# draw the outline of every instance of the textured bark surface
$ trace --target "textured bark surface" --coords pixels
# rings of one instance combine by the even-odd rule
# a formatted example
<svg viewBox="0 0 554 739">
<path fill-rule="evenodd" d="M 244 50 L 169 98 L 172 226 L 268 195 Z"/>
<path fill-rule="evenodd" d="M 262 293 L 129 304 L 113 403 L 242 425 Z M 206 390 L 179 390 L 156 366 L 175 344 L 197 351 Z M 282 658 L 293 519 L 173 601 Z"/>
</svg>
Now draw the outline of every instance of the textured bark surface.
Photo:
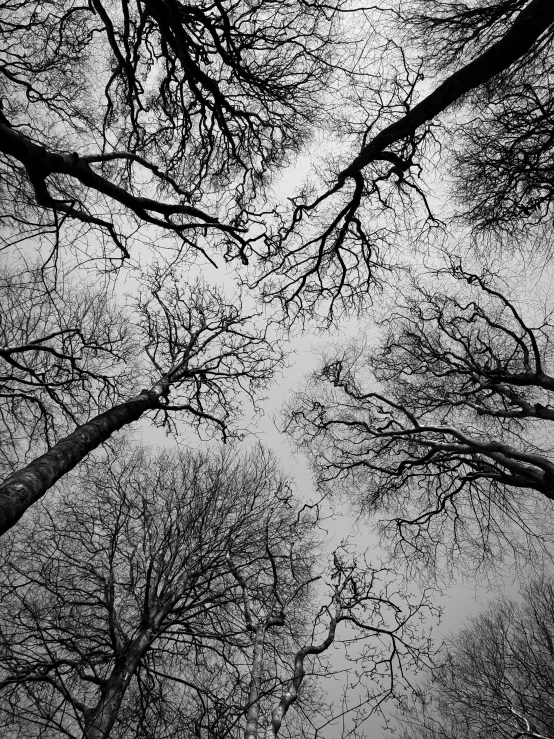
<svg viewBox="0 0 554 739">
<path fill-rule="evenodd" d="M 111 674 L 106 686 L 98 703 L 95 708 L 89 711 L 85 717 L 85 726 L 84 735 L 85 739 L 107 739 L 116 720 L 122 700 L 129 683 L 150 645 L 152 637 L 145 632 L 141 632 L 131 645 L 124 658 Z"/>
<path fill-rule="evenodd" d="M 144 413 L 157 405 L 159 396 L 156 391 L 150 390 L 112 408 L 80 426 L 56 444 L 47 452 L 10 476 L 0 487 L 0 536 L 14 525 L 31 505 L 41 498 L 52 485 L 81 461 L 94 449 L 109 438 L 114 432 L 135 421 Z"/>
<path fill-rule="evenodd" d="M 337 603 L 336 613 L 335 616 L 331 617 L 328 632 L 325 639 L 321 644 L 305 647 L 299 650 L 295 657 L 295 662 L 294 673 L 282 695 L 278 705 L 273 710 L 271 716 L 271 720 L 266 730 L 265 739 L 276 739 L 285 716 L 292 705 L 296 702 L 299 691 L 305 676 L 304 660 L 309 655 L 317 655 L 326 651 L 334 641 L 336 632 L 337 625 L 342 619 L 340 612 L 340 607 Z"/>
<path fill-rule="evenodd" d="M 544 32 L 554 23 L 554 2 L 550 0 L 533 0 L 530 4 L 519 14 L 510 28 L 500 39 L 474 60 L 453 74 L 402 118 L 386 128 L 365 146 L 357 157 L 339 176 L 341 180 L 347 177 L 356 175 L 366 165 L 376 160 L 387 147 L 408 136 L 423 124 L 433 119 L 465 94 L 486 82 L 509 67 L 516 61 L 527 53 Z"/>
<path fill-rule="evenodd" d="M 248 702 L 247 718 L 244 739 L 257 739 L 260 709 L 259 701 L 260 697 L 265 641 L 265 637 L 267 628 L 265 623 L 260 623 L 255 632 L 253 658 L 252 670 Z"/>
</svg>

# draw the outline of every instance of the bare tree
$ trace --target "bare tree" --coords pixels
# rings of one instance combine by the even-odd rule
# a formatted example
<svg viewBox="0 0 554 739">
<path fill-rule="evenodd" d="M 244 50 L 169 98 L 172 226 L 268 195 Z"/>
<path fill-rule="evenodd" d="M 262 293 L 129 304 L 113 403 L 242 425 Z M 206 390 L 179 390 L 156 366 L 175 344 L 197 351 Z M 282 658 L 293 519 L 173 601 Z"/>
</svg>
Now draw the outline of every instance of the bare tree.
<svg viewBox="0 0 554 739">
<path fill-rule="evenodd" d="M 355 144 L 358 152 L 342 170 L 333 159 L 319 184 L 300 193 L 292 204 L 291 212 L 271 227 L 257 285 L 262 285 L 266 299 L 279 301 L 290 318 L 315 316 L 329 324 L 346 309 L 359 310 L 371 289 L 376 289 L 384 277 L 383 269 L 394 264 L 400 246 L 408 240 L 418 242 L 440 223 L 441 214 L 435 215 L 430 206 L 424 175 L 429 166 L 434 169 L 443 147 L 456 149 L 455 137 L 461 138 L 462 190 L 470 220 L 485 228 L 499 227 L 511 219 L 547 218 L 550 193 L 548 165 L 552 144 L 549 132 L 550 86 L 554 11 L 549 0 L 460 3 L 440 1 L 429 3 L 402 3 L 399 17 L 403 31 L 384 28 L 383 34 L 403 33 L 407 46 L 414 41 L 405 30 L 408 23 L 427 40 L 429 52 L 422 61 L 410 61 L 411 54 L 391 41 L 386 49 L 395 48 L 397 72 L 382 89 L 378 81 L 373 106 L 371 93 L 366 95 L 358 111 L 366 123 L 351 123 L 350 130 L 359 132 Z M 463 131 L 455 125 L 453 138 L 437 134 L 437 128 L 455 106 L 463 106 L 462 121 L 470 121 Z M 422 78 L 435 70 L 447 68 L 449 73 L 432 92 L 417 100 Z"/>
<path fill-rule="evenodd" d="M 481 557 L 503 538 L 515 545 L 512 523 L 517 522 L 526 535 L 540 532 L 547 535 L 550 501 L 554 498 L 552 453 L 549 428 L 553 418 L 551 394 L 554 383 L 549 373 L 552 347 L 552 326 L 550 312 L 527 319 L 516 302 L 507 298 L 491 275 L 478 276 L 453 263 L 451 268 L 438 271 L 433 278 L 415 283 L 405 299 L 398 297 L 386 324 L 384 336 L 371 350 L 362 342 L 331 348 L 303 392 L 298 393 L 288 409 L 288 428 L 311 455 L 321 482 L 335 486 L 337 478 L 344 482 L 343 490 L 366 512 L 381 511 L 397 530 L 402 546 L 407 545 L 412 556 L 443 545 L 458 548 L 463 541 Z"/>
<path fill-rule="evenodd" d="M 170 424 L 172 412 L 183 412 L 197 426 L 205 423 L 226 436 L 230 422 L 237 418 L 246 393 L 253 398 L 263 390 L 283 360 L 283 351 L 270 339 L 268 326 L 257 320 L 257 312 L 243 314 L 240 296 L 228 303 L 221 291 L 199 282 L 190 287 L 181 287 L 178 278 L 169 276 L 162 270 L 153 269 L 150 275 L 148 291 L 138 300 L 137 341 L 143 346 L 142 369 L 136 374 L 150 387 L 114 405 L 79 425 L 67 436 L 57 441 L 49 450 L 9 477 L 0 487 L 0 531 L 5 531 L 61 477 L 69 471 L 91 451 L 117 431 L 134 422 L 149 411 L 153 411 L 155 420 L 162 424 Z M 33 335 L 27 338 L 29 344 L 42 337 Z"/>
<path fill-rule="evenodd" d="M 528 238 L 533 225 L 541 223 L 548 227 L 548 214 L 552 198 L 552 185 L 549 164 L 552 158 L 552 145 L 550 133 L 553 100 L 550 79 L 552 72 L 552 55 L 547 34 L 528 53 L 510 68 L 488 81 L 485 87 L 472 93 L 466 101 L 467 115 L 453 124 L 451 174 L 454 180 L 454 190 L 463 219 L 477 233 L 500 235 L 502 240 Z M 525 6 L 524 2 L 475 3 L 472 7 L 465 3 L 418 2 L 404 16 L 422 49 L 427 63 L 441 70 L 459 67 L 462 60 L 468 60 L 499 38 L 506 27 Z"/>
<path fill-rule="evenodd" d="M 104 450 L 80 470 L 48 508 L 38 508 L 28 521 L 3 541 L 1 682 L 2 724 L 18 735 L 107 737 L 129 735 L 160 712 L 163 729 L 163 704 L 168 703 L 167 720 L 198 721 L 209 729 L 213 706 L 205 716 L 201 702 L 223 705 L 225 680 L 214 680 L 215 672 L 227 673 L 236 693 L 228 695 L 227 722 L 236 723 L 241 717 L 241 667 L 250 649 L 250 639 L 241 622 L 241 593 L 236 577 L 264 581 L 265 572 L 280 571 L 294 561 L 299 573 L 312 566 L 310 523 L 300 518 L 287 483 L 268 454 L 259 448 L 241 459 L 233 449 L 212 454 L 132 451 L 119 444 L 112 451 Z M 144 695 L 144 715 L 124 703 Z M 292 534 L 297 539 L 298 551 L 287 551 Z M 229 552 L 233 551 L 233 575 L 228 564 Z M 211 686 L 203 673 L 211 673 Z M 291 609 L 290 620 L 299 614 Z"/>
<path fill-rule="evenodd" d="M 138 238 L 186 252 L 199 250 L 210 258 L 220 249 L 227 259 L 257 260 L 257 274 L 248 278 L 270 300 L 278 300 L 288 315 L 314 315 L 325 305 L 324 320 L 331 321 L 345 308 L 356 309 L 390 261 L 390 247 L 439 223 L 430 206 L 423 173 L 429 161 L 436 162 L 437 125 L 454 104 L 464 104 L 469 116 L 466 176 L 483 184 L 473 188 L 475 221 L 503 223 L 504 214 L 536 213 L 543 220 L 548 208 L 550 61 L 554 17 L 549 0 L 505 0 L 491 4 L 435 3 L 425 12 L 418 1 L 402 4 L 400 13 L 390 9 L 371 43 L 365 39 L 383 17 L 375 9 L 342 0 L 331 3 L 232 3 L 202 4 L 193 10 L 179 2 L 92 2 L 90 6 L 8 0 L 0 7 L 6 17 L 3 111 L 1 121 L 6 242 L 11 244 L 41 237 L 57 252 L 60 240 L 90 254 L 98 241 L 104 245 L 101 257 L 126 259 L 130 242 Z M 319 185 L 304 188 L 283 213 L 266 202 L 265 184 L 301 147 L 320 123 L 356 154 L 345 168 L 331 151 Z M 396 41 L 400 30 L 390 27 L 391 13 L 428 40 L 426 59 L 414 62 L 407 33 L 404 46 Z M 434 91 L 417 101 L 421 81 L 433 66 L 451 72 Z M 337 90 L 347 111 L 332 132 L 330 105 Z M 492 175 L 498 157 L 506 164 L 496 192 Z M 526 141 L 513 141 L 523 117 Z M 445 53 L 444 37 L 456 39 Z"/>
<path fill-rule="evenodd" d="M 41 448 L 45 450 L 65 433 L 92 413 L 120 398 L 130 384 L 132 362 L 136 349 L 128 313 L 107 297 L 106 292 L 91 285 L 78 286 L 69 278 L 59 275 L 56 285 L 46 272 L 14 265 L 2 267 L 0 274 L 0 294 L 3 310 L 0 326 L 0 426 L 2 438 L 2 466 L 5 474 L 32 453 L 35 457 Z"/>
<path fill-rule="evenodd" d="M 389 699 L 398 696 L 399 686 L 406 686 L 406 672 L 416 671 L 429 656 L 430 642 L 419 633 L 417 622 L 425 611 L 426 616 L 433 612 L 426 593 L 420 601 L 411 602 L 406 592 L 399 592 L 389 570 L 373 568 L 364 556 L 363 564 L 347 560 L 342 553 L 334 552 L 329 582 L 329 599 L 313 618 L 311 636 L 296 653 L 278 703 L 274 704 L 266 720 L 265 739 L 276 739 L 290 709 L 302 695 L 305 678 L 309 676 L 308 662 L 316 661 L 318 674 L 332 676 L 336 669 L 320 661 L 328 650 L 342 646 L 352 684 L 344 688 L 343 699 L 339 709 L 331 704 L 317 724 L 315 713 L 308 717 L 315 737 L 325 727 L 343 720 L 343 726 L 348 725 L 348 735 L 356 735 L 363 723 Z M 250 708 L 244 738 L 255 739 L 259 734 L 258 665 L 255 656 L 263 653 L 263 635 L 267 624 L 273 625 L 277 618 L 273 615 L 257 623 L 251 686 Z"/>
<path fill-rule="evenodd" d="M 44 240 L 52 250 L 76 240 L 77 250 L 118 261 L 129 257 L 130 243 L 146 236 L 151 245 L 163 240 L 177 249 L 214 251 L 214 240 L 232 255 L 246 260 L 243 222 L 249 204 L 272 173 L 310 134 L 305 121 L 316 122 L 322 105 L 322 94 L 334 72 L 328 56 L 340 45 L 340 18 L 347 1 L 306 3 L 301 0 L 283 3 L 205 2 L 193 6 L 174 0 L 161 2 L 95 1 L 89 3 L 6 0 L 0 5 L 2 17 L 2 110 L 0 119 L 1 189 L 5 243 Z"/>
<path fill-rule="evenodd" d="M 486 736 L 510 739 L 529 737 L 549 739 L 554 735 L 554 713 L 553 690 L 554 664 L 552 616 L 554 605 L 554 590 L 551 577 L 531 582 L 522 591 L 523 602 L 516 602 L 505 599 L 494 601 L 485 611 L 469 621 L 463 629 L 448 639 L 446 658 L 433 672 L 430 679 L 403 718 L 404 730 L 402 735 L 410 739 L 439 737 L 457 739 Z"/>
<path fill-rule="evenodd" d="M 174 736 L 177 729 L 194 736 L 257 736 L 262 716 L 268 721 L 267 736 L 276 736 L 291 705 L 307 708 L 313 725 L 319 713 L 304 680 L 311 675 L 307 663 L 334 644 L 337 625 L 343 621 L 353 627 L 342 637 L 353 651 L 352 658 L 374 701 L 382 701 L 396 690 L 399 671 L 424 656 L 429 645 L 418 634 L 417 620 L 425 605 L 408 603 L 396 592 L 388 574 L 350 564 L 337 555 L 327 577 L 332 599 L 319 610 L 315 604 L 322 594 L 315 589 L 319 534 L 314 509 L 300 508 L 270 455 L 259 447 L 241 459 L 233 448 L 211 454 L 127 451 L 122 443 L 101 451 L 80 469 L 48 507 L 37 506 L 25 522 L 2 540 L 3 553 L 0 666 L 1 724 L 15 736 Z M 320 676 L 334 672 L 320 661 L 314 671 Z"/>
</svg>

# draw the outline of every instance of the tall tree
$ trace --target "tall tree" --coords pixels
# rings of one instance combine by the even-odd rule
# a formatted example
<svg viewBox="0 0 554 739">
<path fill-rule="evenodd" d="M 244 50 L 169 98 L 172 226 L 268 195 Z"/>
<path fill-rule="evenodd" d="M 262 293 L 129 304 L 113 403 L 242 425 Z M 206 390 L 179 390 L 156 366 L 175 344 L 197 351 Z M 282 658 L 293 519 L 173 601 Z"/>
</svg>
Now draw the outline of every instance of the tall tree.
<svg viewBox="0 0 554 739">
<path fill-rule="evenodd" d="M 551 187 L 548 162 L 552 151 L 550 128 L 552 45 L 554 34 L 554 10 L 549 0 L 504 0 L 472 3 L 439 1 L 430 3 L 400 3 L 399 23 L 392 32 L 385 24 L 383 34 L 403 36 L 406 50 L 391 41 L 382 53 L 385 63 L 389 47 L 397 49 L 395 65 L 399 72 L 390 74 L 389 84 L 376 83 L 375 101 L 367 91 L 347 125 L 348 143 L 358 152 L 342 170 L 334 156 L 315 190 L 306 189 L 293 201 L 292 211 L 274 224 L 266 240 L 267 249 L 256 285 L 262 285 L 266 299 L 279 301 L 290 318 L 315 316 L 329 324 L 346 309 L 358 311 L 385 276 L 383 269 L 396 263 L 405 243 L 426 241 L 431 227 L 436 227 L 447 214 L 433 212 L 427 183 L 445 160 L 444 151 L 458 150 L 455 166 L 467 218 L 479 228 L 501 231 L 519 221 L 548 220 Z M 417 99 L 423 78 L 435 75 L 437 66 L 443 78 L 431 93 Z M 423 61 L 410 62 L 413 40 L 427 46 Z M 436 132 L 444 121 L 454 133 Z M 452 120 L 451 111 L 463 122 L 459 126 Z M 381 67 L 377 76 L 388 77 Z"/>
<path fill-rule="evenodd" d="M 399 671 L 422 657 L 428 645 L 416 632 L 422 604 L 411 605 L 395 591 L 385 572 L 359 568 L 336 555 L 326 584 L 333 597 L 321 606 L 320 570 L 317 519 L 312 509 L 300 507 L 270 455 L 259 447 L 239 458 L 234 449 L 205 453 L 145 452 L 120 445 L 101 451 L 65 484 L 56 500 L 45 507 L 38 506 L 24 523 L 3 539 L 2 604 L 0 612 L 0 724 L 15 736 L 121 737 L 136 736 L 172 737 L 178 731 L 195 736 L 257 736 L 266 720 L 269 736 L 276 736 L 292 704 L 307 702 L 313 724 L 317 719 L 316 703 L 310 700 L 311 662 L 339 640 L 335 632 L 340 622 L 351 625 L 345 643 L 363 645 L 353 656 L 360 676 L 384 681 L 366 688 L 378 702 L 394 692 Z M 324 676 L 330 667 L 319 661 L 314 672 Z"/>
<path fill-rule="evenodd" d="M 209 728 L 208 716 L 197 715 L 204 702 L 225 700 L 202 684 L 203 669 L 209 669 L 214 655 L 219 672 L 229 671 L 235 691 L 226 710 L 231 724 L 241 718 L 242 664 L 251 642 L 240 622 L 242 594 L 227 560 L 233 551 L 233 570 L 242 578 L 258 582 L 261 592 L 266 577 L 294 565 L 299 580 L 291 585 L 300 603 L 288 613 L 292 630 L 310 585 L 309 571 L 313 564 L 310 524 L 299 516 L 288 485 L 269 455 L 260 448 L 242 459 L 232 450 L 207 453 L 152 453 L 119 445 L 100 454 L 75 475 L 48 508 L 41 508 L 3 542 L 1 723 L 18 735 L 105 737 L 143 731 L 160 707 L 155 696 L 164 693 L 169 704 L 168 719 L 201 720 Z M 139 694 L 146 697 L 144 716 L 124 704 Z M 299 544 L 297 552 L 288 551 L 293 534 Z M 185 692 L 179 701 L 179 685 Z"/>
<path fill-rule="evenodd" d="M 336 487 L 336 480 L 342 480 L 342 488 L 365 512 L 380 512 L 396 530 L 401 547 L 407 547 L 411 557 L 437 553 L 437 547 L 469 548 L 480 558 L 493 552 L 502 539 L 515 546 L 514 521 L 525 535 L 542 532 L 547 538 L 554 487 L 550 426 L 554 418 L 551 375 L 552 333 L 551 312 L 509 300 L 497 277 L 473 274 L 453 262 L 451 267 L 413 283 L 404 300 L 399 294 L 373 348 L 361 341 L 329 349 L 303 392 L 297 393 L 288 410 L 289 430 L 310 453 L 321 483 Z"/>
<path fill-rule="evenodd" d="M 153 269 L 150 274 L 148 288 L 137 300 L 133 318 L 136 323 L 135 342 L 144 349 L 136 361 L 135 394 L 125 397 L 125 386 L 112 398 L 99 397 L 99 413 L 91 418 L 80 418 L 77 427 L 42 454 L 15 472 L 0 485 L 0 532 L 6 531 L 58 480 L 115 432 L 133 423 L 151 410 L 157 423 L 170 426 L 173 412 L 185 414 L 195 426 L 206 425 L 226 436 L 230 426 L 239 416 L 246 396 L 255 398 L 265 387 L 283 360 L 283 352 L 271 339 L 268 326 L 258 319 L 258 312 L 243 314 L 240 296 L 229 302 L 221 291 L 199 282 L 191 286 L 182 286 L 179 279 L 160 269 Z M 52 340 L 35 333 L 36 327 L 28 324 L 31 333 L 25 337 L 25 350 L 30 355 L 49 353 L 55 346 Z M 32 363 L 25 368 L 20 364 L 20 370 L 27 379 L 33 375 Z M 29 302 L 22 303 L 22 309 L 31 309 L 33 294 L 28 295 Z M 4 360 L 13 375 L 13 363 L 8 355 Z M 69 368 L 75 360 L 72 355 L 63 359 Z M 70 403 L 72 399 L 60 388 L 59 395 Z M 11 319 L 18 321 L 18 313 L 14 311 Z M 148 387 L 139 392 L 139 382 Z"/>
<path fill-rule="evenodd" d="M 552 201 L 552 187 L 549 164 L 553 153 L 550 133 L 553 99 L 551 80 L 552 66 L 551 36 L 547 31 L 529 51 L 509 68 L 488 81 L 484 88 L 470 94 L 466 101 L 467 115 L 453 124 L 452 157 L 450 167 L 459 214 L 475 233 L 499 237 L 503 240 L 527 238 L 535 225 L 542 224 L 548 228 L 548 214 Z M 518 14 L 525 11 L 525 2 L 462 3 L 418 2 L 406 19 L 410 28 L 423 48 L 426 59 L 435 69 L 450 70 L 496 41 Z M 528 8 L 538 16 L 540 8 Z"/>
<path fill-rule="evenodd" d="M 420 691 L 420 696 L 404 716 L 402 736 L 412 739 L 464 739 L 468 737 L 490 737 L 508 739 L 523 737 L 550 739 L 554 734 L 554 708 L 553 697 L 554 658 L 553 641 L 554 586 L 551 578 L 546 577 L 528 584 L 522 591 L 522 603 L 504 599 L 495 601 L 483 612 L 471 620 L 448 640 L 445 659 L 433 672 L 430 680 Z"/>
</svg>

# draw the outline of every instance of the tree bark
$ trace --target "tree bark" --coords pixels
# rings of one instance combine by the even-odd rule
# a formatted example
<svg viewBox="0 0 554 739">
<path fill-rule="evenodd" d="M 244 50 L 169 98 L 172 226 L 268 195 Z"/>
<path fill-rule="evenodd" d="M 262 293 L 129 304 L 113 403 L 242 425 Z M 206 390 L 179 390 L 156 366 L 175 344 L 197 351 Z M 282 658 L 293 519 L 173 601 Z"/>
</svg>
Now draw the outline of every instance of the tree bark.
<svg viewBox="0 0 554 739">
<path fill-rule="evenodd" d="M 533 0 L 519 14 L 510 28 L 501 38 L 478 57 L 448 78 L 435 90 L 398 121 L 388 126 L 366 145 L 350 165 L 340 173 L 339 180 L 356 175 L 363 167 L 379 158 L 381 153 L 389 146 L 413 133 L 416 129 L 442 112 L 454 102 L 470 91 L 483 84 L 507 68 L 527 53 L 544 32 L 554 23 L 554 2 L 550 0 Z"/>
<path fill-rule="evenodd" d="M 130 680 L 136 671 L 151 642 L 151 637 L 146 632 L 142 632 L 133 642 L 123 660 L 113 671 L 97 705 L 85 714 L 85 720 L 84 739 L 107 739 L 115 722 L 124 696 Z"/>
<path fill-rule="evenodd" d="M 134 211 L 139 217 L 146 218 L 146 211 L 153 211 L 165 216 L 180 214 L 198 218 L 207 224 L 215 225 L 225 230 L 233 230 L 218 223 L 217 219 L 192 206 L 179 203 L 165 203 L 140 196 L 136 196 L 96 173 L 89 165 L 86 156 L 82 157 L 75 153 L 67 153 L 63 154 L 48 150 L 11 127 L 3 115 L 0 119 L 0 152 L 16 159 L 23 164 L 34 188 L 38 204 L 47 207 L 54 207 L 57 202 L 50 197 L 46 182 L 47 177 L 53 174 L 64 174 L 80 181 L 84 186 L 108 196 Z"/>
<path fill-rule="evenodd" d="M 244 739 L 257 739 L 258 731 L 260 707 L 259 702 L 264 654 L 265 638 L 267 628 L 265 622 L 258 625 L 255 632 L 253 658 L 252 670 L 248 701 L 247 719 L 244 737 Z"/>
<path fill-rule="evenodd" d="M 138 395 L 121 404 L 117 405 L 80 426 L 45 453 L 20 470 L 11 475 L 0 487 L 0 536 L 14 525 L 31 505 L 41 498 L 54 483 L 78 464 L 93 450 L 106 440 L 116 431 L 134 422 L 147 411 L 156 408 L 160 397 L 165 392 L 161 382 L 149 390 L 144 390 Z"/>
<path fill-rule="evenodd" d="M 335 616 L 331 616 L 327 635 L 325 639 L 321 644 L 305 647 L 299 650 L 295 657 L 295 664 L 293 676 L 282 695 L 279 703 L 272 712 L 270 722 L 266 730 L 265 739 L 276 739 L 285 716 L 292 705 L 296 702 L 299 690 L 305 677 L 305 673 L 304 662 L 307 655 L 317 655 L 322 653 L 328 649 L 334 641 L 335 637 L 337 624 L 342 620 L 340 613 L 340 605 L 337 603 Z"/>
</svg>

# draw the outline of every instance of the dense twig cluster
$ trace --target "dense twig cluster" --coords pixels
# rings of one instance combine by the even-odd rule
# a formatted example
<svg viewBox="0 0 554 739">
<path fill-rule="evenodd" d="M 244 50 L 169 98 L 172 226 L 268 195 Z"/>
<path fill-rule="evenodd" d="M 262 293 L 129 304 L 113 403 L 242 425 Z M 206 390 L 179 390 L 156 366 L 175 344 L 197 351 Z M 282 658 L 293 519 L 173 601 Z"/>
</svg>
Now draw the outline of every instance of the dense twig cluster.
<svg viewBox="0 0 554 739">
<path fill-rule="evenodd" d="M 365 347 L 364 341 L 330 349 L 304 391 L 297 394 L 288 411 L 288 429 L 312 456 L 320 481 L 333 485 L 337 478 L 367 512 L 380 508 L 395 515 L 394 520 L 402 541 L 424 551 L 430 540 L 462 541 L 466 537 L 487 547 L 487 541 L 510 528 L 506 521 L 516 519 L 527 532 L 537 526 L 544 509 L 526 492 L 533 489 L 551 501 L 554 494 L 548 426 L 554 417 L 550 397 L 554 385 L 546 367 L 551 359 L 552 327 L 550 314 L 533 323 L 488 279 L 471 273 L 454 264 L 449 270 L 440 270 L 429 280 L 412 283 L 411 290 L 388 318 L 385 336 L 374 348 Z M 450 275 L 452 292 L 437 290 L 439 279 L 443 285 Z"/>
<path fill-rule="evenodd" d="M 545 577 L 530 583 L 522 590 L 523 602 L 519 603 L 505 599 L 493 602 L 485 611 L 474 618 L 457 634 L 449 640 L 446 657 L 434 672 L 432 680 L 422 688 L 415 702 L 404 715 L 404 737 L 427 739 L 438 737 L 462 739 L 473 733 L 508 739 L 524 737 L 539 739 L 550 739 L 554 733 L 554 719 L 552 685 L 554 666 L 552 619 L 554 592 L 552 579 Z"/>
<path fill-rule="evenodd" d="M 128 260 L 130 247 L 147 225 L 161 239 L 168 234 L 177 249 L 205 249 L 202 234 L 221 234 L 230 252 L 245 259 L 242 221 L 244 209 L 273 170 L 310 135 L 305 120 L 319 117 L 321 94 L 335 70 L 329 56 L 338 45 L 340 15 L 350 7 L 347 3 L 268 2 L 264 3 L 204 2 L 194 6 L 174 0 L 162 2 L 31 2 L 8 0 L 2 3 L 2 111 L 0 115 L 1 195 L 4 211 L 4 242 L 12 245 L 42 238 L 56 251 L 76 237 L 91 255 Z M 100 255 L 94 245 L 96 239 L 104 246 Z M 214 256 L 213 237 L 208 247 Z"/>
<path fill-rule="evenodd" d="M 40 509 L 3 542 L 4 566 L 0 586 L 4 605 L 0 622 L 2 689 L 1 725 L 17 736 L 25 736 L 33 724 L 46 736 L 58 734 L 90 737 L 141 735 L 169 736 L 178 728 L 198 736 L 256 736 L 266 720 L 270 736 L 277 736 L 286 713 L 298 700 L 313 726 L 322 710 L 309 687 L 312 661 L 338 641 L 337 627 L 344 621 L 352 627 L 346 641 L 364 646 L 355 659 L 358 671 L 368 679 L 377 700 L 395 692 L 399 665 L 417 664 L 428 648 L 424 640 L 417 641 L 415 621 L 427 603 L 409 603 L 386 583 L 386 572 L 362 569 L 336 555 L 329 578 L 330 602 L 316 610 L 321 569 L 317 574 L 317 517 L 300 509 L 270 455 L 260 448 L 241 460 L 233 451 L 211 454 L 149 453 L 120 445 L 86 465 L 53 506 Z M 330 666 L 320 661 L 317 672 L 330 672 Z M 302 710 L 293 720 L 302 723 Z"/>
</svg>

